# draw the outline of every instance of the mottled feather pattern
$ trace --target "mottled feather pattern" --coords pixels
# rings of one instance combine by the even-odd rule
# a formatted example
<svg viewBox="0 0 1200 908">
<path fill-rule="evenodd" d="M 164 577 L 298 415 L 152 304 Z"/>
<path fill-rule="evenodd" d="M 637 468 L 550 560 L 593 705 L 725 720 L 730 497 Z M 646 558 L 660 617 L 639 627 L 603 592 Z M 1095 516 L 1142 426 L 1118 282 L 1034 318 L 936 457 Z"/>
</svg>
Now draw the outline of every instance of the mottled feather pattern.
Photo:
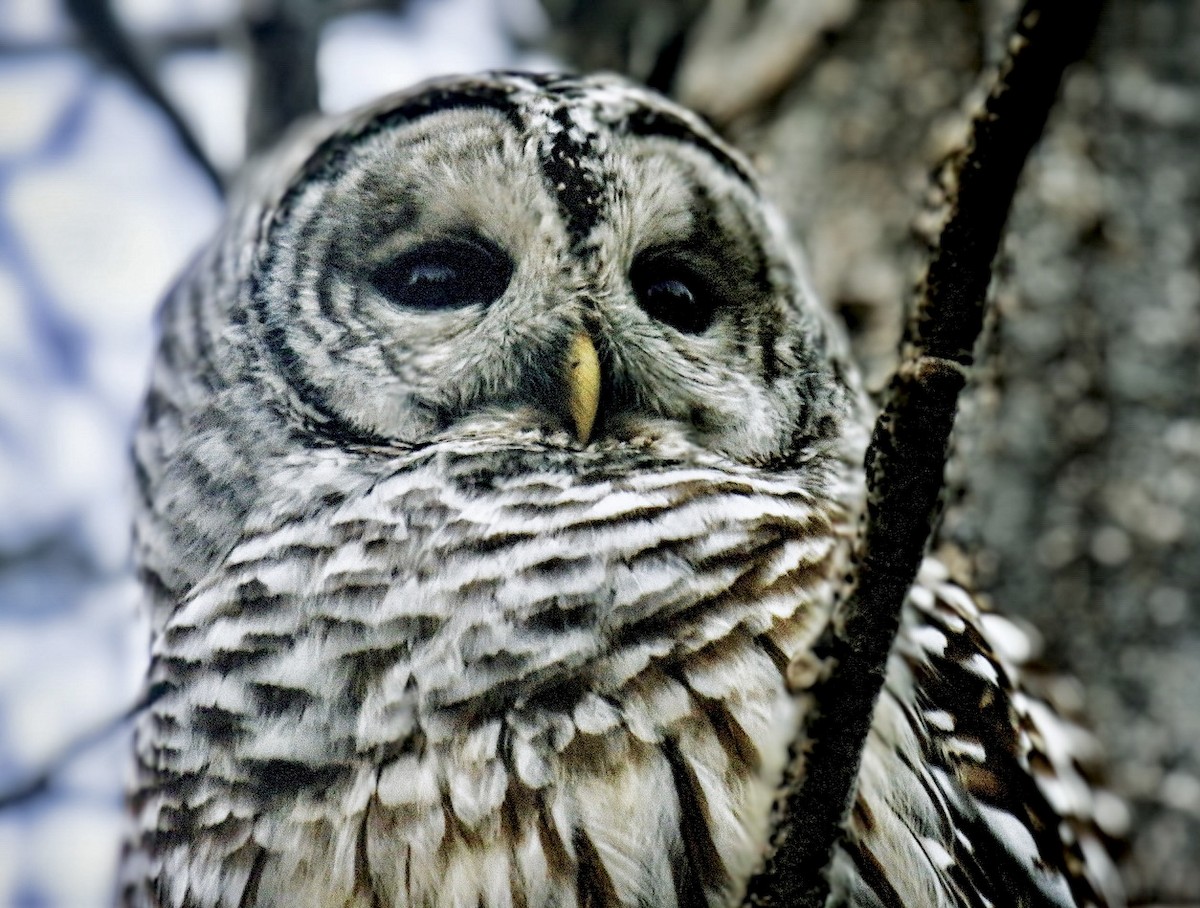
<svg viewBox="0 0 1200 908">
<path fill-rule="evenodd" d="M 147 829 L 144 848 L 188 865 L 188 854 L 259 849 L 263 878 L 288 880 L 305 851 L 313 852 L 312 904 L 348 903 L 360 883 L 389 905 L 434 904 L 459 862 L 492 870 L 461 885 L 461 900 L 503 905 L 539 880 L 568 892 L 603 880 L 623 902 L 718 904 L 747 875 L 765 836 L 766 809 L 797 717 L 781 669 L 820 627 L 838 547 L 829 509 L 785 474 L 768 478 L 718 461 L 674 464 L 638 451 L 597 452 L 593 468 L 565 456 L 559 473 L 534 449 L 540 473 L 513 457 L 505 471 L 482 474 L 473 452 L 435 449 L 381 463 L 381 477 L 360 495 L 312 516 L 275 512 L 229 552 L 220 575 L 197 585 L 164 626 L 155 649 L 150 681 L 168 689 L 145 717 L 138 741 L 145 790 L 134 795 Z M 320 854 L 335 833 L 357 837 L 343 873 L 326 876 Z M 207 905 L 204 889 L 170 903 Z M 600 857 L 592 868 L 579 863 L 590 848 Z M 704 857 L 689 866 L 683 858 L 694 848 Z M 578 904 L 597 897 L 580 888 Z M 365 848 L 365 866 L 349 860 Z"/>
<path fill-rule="evenodd" d="M 765 853 L 771 807 L 809 699 L 788 686 L 829 619 L 863 497 L 862 461 L 869 410 L 840 336 L 809 290 L 798 255 L 744 160 L 684 109 L 616 78 L 496 74 L 438 80 L 303 132 L 248 170 L 224 228 L 170 293 L 161 315 L 162 339 L 133 451 L 139 496 L 135 550 L 154 632 L 148 683 L 154 700 L 139 719 L 120 900 L 129 907 L 308 906 L 734 906 Z M 833 868 L 834 900 L 851 905 L 1101 904 L 1083 782 L 1067 772 L 1072 750 L 1044 731 L 1053 716 L 1028 694 L 963 591 L 937 576 L 913 592 L 867 750 L 850 835 Z M 581 345 L 593 358 L 597 389 L 573 396 L 568 360 Z"/>
<path fill-rule="evenodd" d="M 835 855 L 833 878 L 846 894 L 838 904 L 881 906 L 930 905 L 965 906 L 1098 906 L 1124 903 L 1115 868 L 1102 843 L 1105 835 L 1092 812 L 1095 796 L 1087 776 L 1096 745 L 1085 730 L 1059 715 L 1021 683 L 1034 648 L 1024 630 L 985 608 L 930 558 L 912 590 L 868 742 L 847 841 Z"/>
</svg>

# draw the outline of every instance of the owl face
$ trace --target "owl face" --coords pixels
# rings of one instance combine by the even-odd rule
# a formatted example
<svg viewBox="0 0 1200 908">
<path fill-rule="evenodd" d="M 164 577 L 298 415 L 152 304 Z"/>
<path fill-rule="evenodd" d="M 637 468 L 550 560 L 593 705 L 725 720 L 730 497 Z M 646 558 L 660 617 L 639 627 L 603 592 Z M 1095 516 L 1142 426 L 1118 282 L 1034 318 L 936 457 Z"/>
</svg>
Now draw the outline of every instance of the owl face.
<svg viewBox="0 0 1200 908">
<path fill-rule="evenodd" d="M 421 446 L 460 439 L 578 449 L 644 444 L 696 446 L 748 464 L 772 463 L 835 431 L 831 420 L 845 405 L 845 389 L 826 348 L 825 328 L 788 252 L 787 244 L 742 160 L 688 112 L 612 77 L 493 76 L 434 83 L 366 110 L 317 147 L 287 186 L 266 229 L 248 286 L 253 356 L 287 393 L 287 410 L 313 434 L 345 443 Z M 594 354 L 595 366 L 580 372 L 571 365 Z"/>
</svg>

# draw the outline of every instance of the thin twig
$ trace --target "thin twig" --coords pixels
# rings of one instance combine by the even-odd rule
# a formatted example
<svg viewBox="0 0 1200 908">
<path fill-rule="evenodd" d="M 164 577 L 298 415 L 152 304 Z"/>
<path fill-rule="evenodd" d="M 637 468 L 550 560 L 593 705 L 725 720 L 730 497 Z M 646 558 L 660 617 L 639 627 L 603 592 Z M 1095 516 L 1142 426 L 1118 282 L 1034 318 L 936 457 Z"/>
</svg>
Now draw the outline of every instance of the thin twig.
<svg viewBox="0 0 1200 908">
<path fill-rule="evenodd" d="M 221 174 L 201 145 L 194 132 L 165 92 L 122 26 L 112 9 L 111 0 L 66 0 L 66 9 L 86 45 L 93 49 L 101 61 L 128 79 L 137 90 L 164 115 L 186 153 L 201 169 L 219 194 L 224 193 L 224 182 Z"/>
<path fill-rule="evenodd" d="M 783 800 L 772 840 L 774 852 L 748 889 L 746 904 L 814 908 L 823 905 L 830 889 L 825 871 L 851 805 L 861 757 L 905 597 L 915 577 L 933 525 L 958 398 L 973 362 L 973 348 L 981 329 L 991 269 L 1024 162 L 1042 132 L 1066 66 L 1083 51 L 1095 27 L 1098 0 L 1026 0 L 1008 47 L 1008 52 L 982 110 L 975 116 L 970 143 L 942 172 L 948 215 L 917 293 L 902 347 L 901 363 L 892 379 L 866 457 L 868 492 L 867 521 L 857 542 L 851 582 L 816 652 L 833 666 L 811 692 L 817 706 L 803 733 L 805 752 L 797 751 L 793 784 Z"/>
<path fill-rule="evenodd" d="M 49 791 L 56 778 L 62 774 L 72 762 L 114 733 L 126 723 L 152 704 L 168 689 L 161 686 L 147 689 L 134 704 L 90 729 L 75 736 L 53 757 L 47 760 L 37 771 L 18 783 L 0 791 L 0 811 L 24 803 Z"/>
</svg>

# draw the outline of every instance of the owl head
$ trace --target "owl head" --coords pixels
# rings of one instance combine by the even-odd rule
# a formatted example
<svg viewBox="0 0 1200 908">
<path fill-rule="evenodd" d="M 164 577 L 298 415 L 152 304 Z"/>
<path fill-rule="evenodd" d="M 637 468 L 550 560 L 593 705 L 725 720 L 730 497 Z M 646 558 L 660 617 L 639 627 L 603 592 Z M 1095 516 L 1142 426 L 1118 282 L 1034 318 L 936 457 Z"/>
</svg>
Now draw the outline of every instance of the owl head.
<svg viewBox="0 0 1200 908">
<path fill-rule="evenodd" d="M 180 491 L 157 489 L 151 497 L 177 510 L 165 520 L 200 564 L 281 467 L 300 450 L 378 450 L 389 452 L 466 445 L 475 450 L 529 449 L 594 460 L 630 448 L 677 459 L 700 454 L 766 470 L 794 467 L 829 454 L 855 461 L 862 446 L 860 397 L 838 338 L 809 289 L 794 249 L 747 162 L 693 114 L 618 77 L 496 73 L 437 80 L 380 101 L 308 137 L 294 139 L 253 168 L 224 230 L 166 303 L 163 344 L 137 451 L 143 484 L 177 481 Z M 196 501 L 211 503 L 214 483 L 228 513 L 197 526 Z M 196 476 L 212 473 L 208 488 L 196 493 Z"/>
<path fill-rule="evenodd" d="M 313 431 L 342 439 L 418 446 L 450 437 L 521 434 L 555 446 L 580 447 L 673 436 L 743 462 L 775 462 L 836 429 L 830 422 L 849 400 L 829 344 L 829 335 L 781 227 L 746 162 L 689 112 L 618 78 L 497 74 L 432 82 L 363 110 L 320 141 L 266 203 L 256 249 L 235 314 L 245 313 L 263 369 L 276 373 Z"/>
</svg>

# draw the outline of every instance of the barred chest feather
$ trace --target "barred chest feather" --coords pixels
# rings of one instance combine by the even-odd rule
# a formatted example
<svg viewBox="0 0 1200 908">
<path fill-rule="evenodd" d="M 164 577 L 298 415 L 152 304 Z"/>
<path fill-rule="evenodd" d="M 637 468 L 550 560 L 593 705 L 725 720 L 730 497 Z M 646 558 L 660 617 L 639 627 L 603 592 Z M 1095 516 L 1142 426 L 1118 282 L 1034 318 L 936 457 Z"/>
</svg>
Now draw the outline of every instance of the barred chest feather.
<svg viewBox="0 0 1200 908">
<path fill-rule="evenodd" d="M 799 719 L 783 668 L 819 631 L 830 597 L 845 514 L 831 502 L 853 497 L 819 461 L 803 468 L 806 477 L 756 472 L 704 454 L 671 459 L 626 448 L 585 459 L 533 450 L 482 456 L 434 447 L 365 472 L 341 450 L 302 466 L 309 500 L 251 516 L 248 530 L 217 572 L 193 591 L 159 634 L 150 678 L 164 692 L 139 726 L 135 807 L 141 832 L 126 863 L 130 903 L 181 906 L 417 906 L 724 905 L 735 899 L 763 854 L 769 808 Z M 279 488 L 297 487 L 285 470 Z"/>
</svg>

